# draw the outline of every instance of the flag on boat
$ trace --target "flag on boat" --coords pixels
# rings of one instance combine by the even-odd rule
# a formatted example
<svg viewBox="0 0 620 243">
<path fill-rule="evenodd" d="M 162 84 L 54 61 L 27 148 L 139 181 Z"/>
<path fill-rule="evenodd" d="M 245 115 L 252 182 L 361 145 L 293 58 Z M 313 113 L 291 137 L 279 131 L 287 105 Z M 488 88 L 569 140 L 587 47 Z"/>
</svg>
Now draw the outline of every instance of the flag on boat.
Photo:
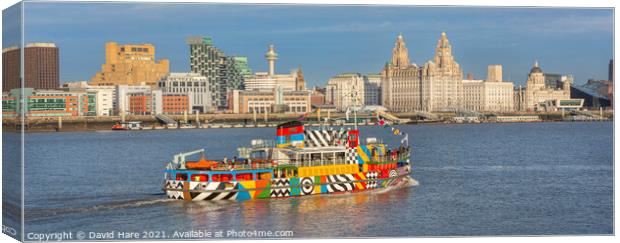
<svg viewBox="0 0 620 243">
<path fill-rule="evenodd" d="M 379 119 L 378 120 L 377 125 L 383 126 L 386 125 L 386 121 L 382 118 L 381 118 Z"/>
<path fill-rule="evenodd" d="M 401 140 L 401 144 L 407 144 L 408 146 L 408 134 L 405 134 L 404 138 Z"/>
<path fill-rule="evenodd" d="M 393 134 L 396 135 L 401 135 L 401 133 L 399 129 L 394 129 L 393 127 Z"/>
<path fill-rule="evenodd" d="M 345 114 L 346 116 L 346 120 L 349 120 L 349 117 L 351 112 L 349 107 L 348 106 Z"/>
</svg>

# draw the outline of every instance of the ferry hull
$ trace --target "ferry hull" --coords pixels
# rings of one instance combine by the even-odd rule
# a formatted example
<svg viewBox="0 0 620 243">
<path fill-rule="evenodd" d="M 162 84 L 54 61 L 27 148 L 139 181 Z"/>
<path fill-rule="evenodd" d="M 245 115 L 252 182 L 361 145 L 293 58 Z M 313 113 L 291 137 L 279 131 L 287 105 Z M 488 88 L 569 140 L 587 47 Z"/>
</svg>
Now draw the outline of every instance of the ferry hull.
<svg viewBox="0 0 620 243">
<path fill-rule="evenodd" d="M 284 178 L 280 179 L 239 181 L 223 182 L 207 182 L 189 181 L 167 180 L 164 187 L 167 197 L 171 199 L 190 201 L 217 200 L 237 200 L 239 201 L 257 199 L 280 198 L 303 196 L 322 194 L 328 194 L 350 192 L 358 192 L 401 185 L 408 180 L 411 172 L 409 166 L 405 166 L 389 170 L 386 178 L 377 178 L 378 172 L 361 172 L 353 174 L 342 174 L 321 176 Z"/>
</svg>

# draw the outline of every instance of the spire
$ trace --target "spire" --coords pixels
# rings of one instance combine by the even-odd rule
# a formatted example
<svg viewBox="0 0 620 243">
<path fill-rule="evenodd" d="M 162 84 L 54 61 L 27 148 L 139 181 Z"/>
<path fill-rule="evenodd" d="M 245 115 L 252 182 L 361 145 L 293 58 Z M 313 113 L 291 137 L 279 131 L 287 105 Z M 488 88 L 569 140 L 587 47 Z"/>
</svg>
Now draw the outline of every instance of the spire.
<svg viewBox="0 0 620 243">
<path fill-rule="evenodd" d="M 442 32 L 441 35 L 438 45 L 438 48 L 450 48 L 450 44 L 446 34 L 445 32 Z"/>
<path fill-rule="evenodd" d="M 451 51 L 451 46 L 445 32 L 442 32 L 435 51 L 435 55 L 434 62 L 440 66 L 438 67 L 443 67 L 448 65 L 454 62 Z"/>
<path fill-rule="evenodd" d="M 539 64 L 537 60 L 535 60 L 534 65 L 534 67 L 539 67 Z"/>
<path fill-rule="evenodd" d="M 404 68 L 410 65 L 408 54 L 408 49 L 406 48 L 404 39 L 402 35 L 403 34 L 399 34 L 397 38 L 395 43 L 395 47 L 393 49 L 391 64 L 392 66 L 400 68 Z"/>
</svg>

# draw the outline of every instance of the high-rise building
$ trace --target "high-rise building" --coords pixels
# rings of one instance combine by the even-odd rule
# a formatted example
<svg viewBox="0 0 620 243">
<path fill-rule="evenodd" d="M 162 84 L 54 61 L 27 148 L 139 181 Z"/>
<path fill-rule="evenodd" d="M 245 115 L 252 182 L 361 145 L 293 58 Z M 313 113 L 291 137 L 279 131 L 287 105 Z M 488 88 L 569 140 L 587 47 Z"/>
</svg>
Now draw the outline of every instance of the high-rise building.
<svg viewBox="0 0 620 243">
<path fill-rule="evenodd" d="M 409 63 L 408 51 L 405 45 L 404 39 L 402 35 L 398 35 L 392 54 L 392 59 L 390 63 L 386 64 L 382 72 L 382 83 L 381 87 L 382 93 L 382 104 L 388 109 L 394 111 L 413 111 L 417 110 L 428 111 L 436 111 L 445 108 L 452 108 L 459 107 L 462 91 L 462 80 L 463 74 L 459 65 L 454 59 L 452 55 L 452 47 L 445 33 L 442 33 L 435 49 L 435 55 L 433 60 L 426 62 L 422 67 Z"/>
<path fill-rule="evenodd" d="M 248 58 L 243 56 L 232 56 L 231 59 L 233 63 L 233 65 L 239 72 L 244 77 L 252 75 L 252 70 L 249 68 L 248 63 Z"/>
<path fill-rule="evenodd" d="M 236 57 L 227 56 L 220 50 L 214 46 L 211 37 L 194 36 L 196 37 L 189 37 L 186 41 L 190 48 L 190 68 L 191 72 L 199 74 L 206 77 L 209 84 L 208 88 L 212 95 L 212 107 L 220 109 L 227 109 L 227 96 L 230 91 L 244 89 L 245 84 L 244 77 L 246 73 L 251 72 L 247 66 L 247 58 L 235 56 Z"/>
<path fill-rule="evenodd" d="M 24 87 L 38 89 L 60 89 L 59 76 L 59 50 L 54 43 L 28 43 L 24 49 Z M 21 88 L 20 69 L 21 49 L 17 47 L 11 47 L 3 49 L 3 91 L 8 91 L 12 89 Z"/>
<path fill-rule="evenodd" d="M 197 111 L 201 113 L 212 111 L 212 99 L 210 91 L 208 87 L 209 85 L 207 78 L 196 73 L 170 73 L 159 81 L 158 85 L 164 95 L 187 95 L 192 97 L 191 110 L 187 112 L 192 112 Z"/>
<path fill-rule="evenodd" d="M 5 48 L 4 47 L 2 55 L 2 92 L 8 92 L 13 89 L 17 89 L 22 87 L 21 83 L 20 72 L 20 61 L 21 49 L 16 46 Z"/>
<path fill-rule="evenodd" d="M 361 108 L 365 103 L 365 83 L 368 79 L 359 73 L 344 73 L 333 77 L 329 80 L 326 86 L 326 104 L 334 105 L 337 110 L 344 111 L 348 108 Z"/>
<path fill-rule="evenodd" d="M 91 85 L 103 86 L 118 85 L 146 85 L 154 87 L 157 85 L 157 81 L 169 73 L 169 62 L 166 58 L 158 61 L 155 60 L 155 47 L 151 44 L 132 44 L 120 45 L 115 42 L 107 42 L 105 45 L 105 64 L 102 65 L 101 69 L 91 80 Z"/>
</svg>

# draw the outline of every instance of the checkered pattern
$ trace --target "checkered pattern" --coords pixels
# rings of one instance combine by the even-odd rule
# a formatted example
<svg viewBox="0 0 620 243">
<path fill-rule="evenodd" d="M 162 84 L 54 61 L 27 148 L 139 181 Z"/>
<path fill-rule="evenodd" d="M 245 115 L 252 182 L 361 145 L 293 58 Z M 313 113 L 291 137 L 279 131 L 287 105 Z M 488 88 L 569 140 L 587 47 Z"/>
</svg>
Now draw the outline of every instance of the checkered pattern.
<svg viewBox="0 0 620 243">
<path fill-rule="evenodd" d="M 376 180 L 378 177 L 378 173 L 376 172 L 367 172 L 366 175 L 367 179 L 366 186 L 367 189 L 377 188 L 377 184 L 378 184 Z"/>
<path fill-rule="evenodd" d="M 357 162 L 357 158 L 358 154 L 357 153 L 356 148 L 347 148 L 346 155 L 346 163 L 349 164 L 356 164 Z"/>
</svg>

